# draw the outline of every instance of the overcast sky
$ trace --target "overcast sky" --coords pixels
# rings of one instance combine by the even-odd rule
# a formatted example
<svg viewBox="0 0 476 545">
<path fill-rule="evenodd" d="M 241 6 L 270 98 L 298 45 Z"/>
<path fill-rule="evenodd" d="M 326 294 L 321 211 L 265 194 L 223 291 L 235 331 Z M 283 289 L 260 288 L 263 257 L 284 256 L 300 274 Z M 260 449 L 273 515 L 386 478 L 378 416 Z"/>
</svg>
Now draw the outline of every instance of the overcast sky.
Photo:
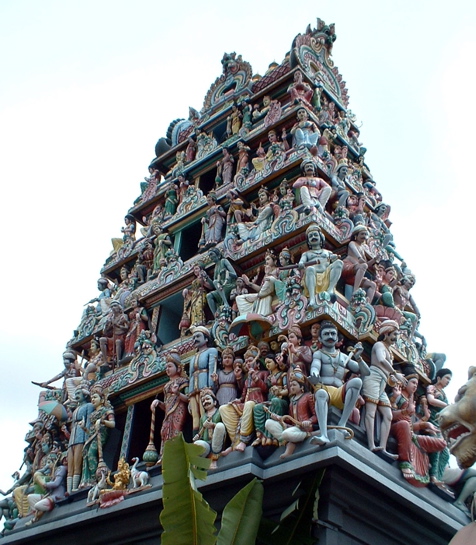
<svg viewBox="0 0 476 545">
<path fill-rule="evenodd" d="M 0 1 L 0 158 L 1 200 L 4 210 L 1 278 L 3 307 L 0 320 L 0 407 L 1 413 L 0 488 L 11 486 L 10 474 L 20 466 L 28 422 L 36 417 L 39 388 L 29 382 L 49 380 L 62 369 L 62 351 L 78 325 L 84 304 L 97 295 L 96 282 L 103 264 L 112 249 L 110 238 L 119 237 L 124 215 L 140 192 L 139 185 L 154 154 L 155 143 L 174 118 L 187 118 L 189 105 L 199 110 L 210 86 L 220 74 L 222 53 L 235 51 L 251 64 L 255 73 L 264 74 L 271 61 L 281 62 L 295 37 L 319 17 L 337 26 L 333 58 L 348 86 L 351 108 L 362 124 L 361 140 L 368 149 L 366 161 L 391 212 L 395 242 L 418 280 L 412 292 L 422 314 L 421 331 L 427 338 L 429 351 L 445 352 L 455 377 L 449 392 L 451 399 L 466 379 L 466 369 L 475 362 L 472 352 L 474 296 L 470 270 L 475 265 L 472 249 L 475 188 L 472 163 L 475 120 L 474 103 L 476 43 L 476 5 L 469 1 L 313 1 L 260 3 L 244 0 L 231 6 L 217 1 L 171 3 L 166 9 L 157 1 L 84 0 L 80 2 L 5 0 Z"/>
</svg>

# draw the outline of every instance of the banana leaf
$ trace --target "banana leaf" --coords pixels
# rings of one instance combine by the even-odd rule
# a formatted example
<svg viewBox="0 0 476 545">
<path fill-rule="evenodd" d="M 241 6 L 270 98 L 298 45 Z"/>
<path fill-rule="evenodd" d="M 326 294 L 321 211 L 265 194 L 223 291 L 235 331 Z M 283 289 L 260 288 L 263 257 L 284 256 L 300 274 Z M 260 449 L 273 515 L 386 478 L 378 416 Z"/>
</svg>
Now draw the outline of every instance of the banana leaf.
<svg viewBox="0 0 476 545">
<path fill-rule="evenodd" d="M 181 434 L 166 442 L 164 446 L 163 459 L 163 509 L 160 515 L 160 521 L 164 530 L 161 539 L 162 545 L 214 545 L 216 541 L 216 529 L 214 525 L 216 513 L 203 498 L 202 494 L 195 489 L 194 478 L 205 479 L 210 460 L 199 456 L 203 451 L 202 447 L 186 443 Z"/>
<path fill-rule="evenodd" d="M 255 478 L 232 498 L 225 507 L 223 512 L 221 529 L 218 535 L 217 545 L 250 545 L 255 543 L 256 537 L 259 527 L 262 514 L 262 503 L 264 490 L 262 483 Z"/>
<path fill-rule="evenodd" d="M 261 545 L 315 545 L 316 539 L 312 537 L 312 523 L 317 521 L 317 506 L 319 499 L 319 489 L 325 470 L 319 470 L 311 483 L 303 489 L 300 485 L 296 488 L 293 495 L 302 494 L 298 499 L 293 501 L 289 507 L 283 512 L 278 522 L 267 519 L 262 519 L 259 530 L 257 543 Z"/>
</svg>

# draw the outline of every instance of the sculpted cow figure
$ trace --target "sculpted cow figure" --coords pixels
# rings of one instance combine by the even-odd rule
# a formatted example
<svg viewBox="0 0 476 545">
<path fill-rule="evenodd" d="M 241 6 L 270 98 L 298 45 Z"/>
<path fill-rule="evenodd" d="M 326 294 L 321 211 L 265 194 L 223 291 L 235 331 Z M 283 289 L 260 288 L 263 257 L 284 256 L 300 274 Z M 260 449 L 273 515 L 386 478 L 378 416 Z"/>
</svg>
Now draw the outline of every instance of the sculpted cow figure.
<svg viewBox="0 0 476 545">
<path fill-rule="evenodd" d="M 451 453 L 455 456 L 461 469 L 466 469 L 472 466 L 476 461 L 476 367 L 473 366 L 468 369 L 468 380 L 466 384 L 460 388 L 453 404 L 449 405 L 440 412 L 440 427 L 446 440 Z"/>
</svg>

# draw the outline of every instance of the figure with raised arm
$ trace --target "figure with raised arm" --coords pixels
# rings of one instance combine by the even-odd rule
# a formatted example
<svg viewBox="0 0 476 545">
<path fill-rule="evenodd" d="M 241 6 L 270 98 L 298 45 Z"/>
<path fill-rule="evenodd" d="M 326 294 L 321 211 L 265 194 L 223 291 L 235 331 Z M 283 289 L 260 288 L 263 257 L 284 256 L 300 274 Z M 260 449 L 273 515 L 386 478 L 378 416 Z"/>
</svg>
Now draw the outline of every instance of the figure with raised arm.
<svg viewBox="0 0 476 545">
<path fill-rule="evenodd" d="M 301 167 L 301 171 L 303 175 L 296 180 L 293 185 L 293 189 L 299 189 L 300 193 L 301 201 L 304 206 L 304 212 L 307 214 L 320 212 L 324 213 L 325 207 L 331 194 L 332 190 L 328 183 L 321 178 L 316 176 L 316 166 L 312 159 L 302 160 Z"/>
<path fill-rule="evenodd" d="M 313 155 L 317 155 L 317 146 L 319 138 L 321 134 L 317 126 L 314 122 L 309 120 L 309 115 L 305 108 L 300 108 L 297 113 L 297 121 L 290 131 L 293 136 L 293 144 L 296 149 L 302 149 L 307 148 Z"/>
<path fill-rule="evenodd" d="M 210 470 L 216 469 L 216 462 L 223 448 L 226 437 L 226 430 L 221 418 L 218 408 L 218 402 L 213 392 L 209 389 L 203 389 L 200 395 L 201 399 L 201 403 L 204 409 L 204 413 L 200 419 L 200 428 L 198 432 L 193 438 L 194 443 L 204 447 L 204 452 L 202 456 L 211 458 Z"/>
</svg>

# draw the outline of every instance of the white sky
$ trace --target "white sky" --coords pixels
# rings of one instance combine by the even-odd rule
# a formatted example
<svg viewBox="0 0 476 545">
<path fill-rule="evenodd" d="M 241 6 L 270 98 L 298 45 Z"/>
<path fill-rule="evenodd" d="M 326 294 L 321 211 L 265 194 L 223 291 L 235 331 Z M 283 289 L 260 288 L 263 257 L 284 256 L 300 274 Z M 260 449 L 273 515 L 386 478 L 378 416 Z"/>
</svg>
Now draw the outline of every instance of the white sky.
<svg viewBox="0 0 476 545">
<path fill-rule="evenodd" d="M 1 202 L 4 207 L 1 278 L 3 309 L 0 319 L 0 438 L 0 488 L 11 486 L 10 474 L 20 465 L 28 423 L 36 417 L 39 388 L 29 382 L 49 379 L 62 369 L 62 351 L 81 318 L 83 304 L 95 296 L 100 269 L 112 248 L 110 238 L 119 236 L 125 213 L 139 194 L 139 185 L 154 154 L 154 145 L 173 119 L 188 117 L 188 105 L 200 110 L 209 87 L 220 74 L 222 53 L 235 51 L 251 64 L 255 73 L 263 74 L 272 61 L 281 62 L 294 37 L 319 17 L 336 25 L 337 39 L 332 57 L 348 85 L 351 109 L 362 123 L 361 140 L 368 149 L 366 160 L 384 198 L 391 206 L 392 229 L 398 249 L 418 279 L 412 293 L 423 315 L 420 331 L 427 337 L 429 350 L 448 354 L 447 366 L 455 373 L 450 398 L 465 381 L 467 367 L 475 362 L 472 352 L 474 297 L 470 272 L 473 218 L 468 205 L 476 200 L 471 164 L 476 116 L 473 105 L 476 49 L 476 5 L 470 1 L 401 0 L 390 2 L 363 0 L 275 2 L 261 3 L 245 0 L 231 6 L 214 0 L 202 2 L 181 1 L 164 8 L 159 1 L 84 0 L 80 2 L 1 0 L 0 5 L 0 155 Z"/>
</svg>

